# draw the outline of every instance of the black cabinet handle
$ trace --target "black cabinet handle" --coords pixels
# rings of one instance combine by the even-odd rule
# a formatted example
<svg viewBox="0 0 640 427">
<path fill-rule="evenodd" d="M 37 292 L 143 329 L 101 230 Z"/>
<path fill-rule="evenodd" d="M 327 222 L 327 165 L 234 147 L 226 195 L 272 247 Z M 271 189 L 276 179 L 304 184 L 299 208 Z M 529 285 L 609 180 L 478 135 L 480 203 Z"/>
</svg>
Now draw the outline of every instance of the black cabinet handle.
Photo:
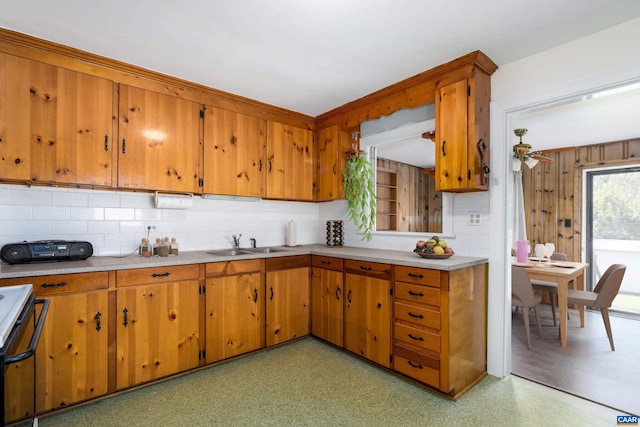
<svg viewBox="0 0 640 427">
<path fill-rule="evenodd" d="M 422 319 L 425 317 L 421 314 L 415 314 L 411 312 L 408 312 L 408 314 L 409 316 L 415 318 Z"/>
<path fill-rule="evenodd" d="M 96 324 L 96 330 L 99 331 L 101 330 L 101 313 L 98 311 L 95 316 Z"/>
<path fill-rule="evenodd" d="M 272 161 L 270 160 L 268 160 L 268 172 L 270 173 L 272 170 Z"/>
<path fill-rule="evenodd" d="M 104 151 L 107 152 L 109 151 L 109 143 L 108 145 L 109 138 L 108 134 L 106 134 L 104 140 Z"/>
<path fill-rule="evenodd" d="M 443 140 L 442 145 L 442 156 L 445 157 L 446 157 L 446 153 L 445 148 L 446 140 Z"/>
<path fill-rule="evenodd" d="M 124 137 L 122 140 L 122 154 L 125 155 L 126 153 L 126 140 Z"/>
<path fill-rule="evenodd" d="M 270 287 L 270 300 L 273 300 L 274 296 L 274 292 L 273 287 Z"/>
<path fill-rule="evenodd" d="M 422 369 L 423 369 L 423 366 L 421 364 L 417 364 L 411 361 L 407 361 L 407 363 L 411 366 L 415 368 Z"/>
<path fill-rule="evenodd" d="M 348 294 L 348 302 L 351 303 L 352 303 L 351 294 L 352 296 L 352 291 L 353 290 L 349 289 Z"/>
<path fill-rule="evenodd" d="M 416 278 L 421 279 L 425 277 L 421 274 L 408 273 L 408 276 L 412 278 Z"/>
<path fill-rule="evenodd" d="M 262 171 L 262 161 L 261 158 L 258 162 L 259 171 Z"/>
<path fill-rule="evenodd" d="M 340 295 L 341 291 L 340 287 L 337 287 L 336 289 L 335 296 L 336 294 L 336 299 L 339 300 L 340 300 Z"/>
<path fill-rule="evenodd" d="M 409 292 L 408 290 L 409 295 L 413 296 L 417 296 L 422 297 L 425 295 L 421 292 L 415 292 L 410 290 Z"/>
<path fill-rule="evenodd" d="M 164 272 L 166 273 L 154 273 L 151 275 L 153 278 L 162 277 L 166 277 L 170 276 L 170 273 L 168 272 Z"/>
<path fill-rule="evenodd" d="M 128 311 L 125 307 L 123 310 L 123 325 L 125 328 L 128 324 Z"/>
<path fill-rule="evenodd" d="M 254 288 L 254 297 L 253 301 L 256 302 L 257 302 L 258 298 L 258 292 L 257 288 Z"/>
<path fill-rule="evenodd" d="M 410 338 L 417 341 L 422 341 L 420 342 L 424 341 L 424 338 L 422 337 L 417 337 L 413 335 L 410 332 L 408 335 L 409 339 Z"/>
<path fill-rule="evenodd" d="M 68 283 L 63 281 L 62 282 L 56 283 L 45 283 L 41 284 L 41 287 L 44 288 L 54 288 L 63 287 L 67 285 Z"/>
</svg>

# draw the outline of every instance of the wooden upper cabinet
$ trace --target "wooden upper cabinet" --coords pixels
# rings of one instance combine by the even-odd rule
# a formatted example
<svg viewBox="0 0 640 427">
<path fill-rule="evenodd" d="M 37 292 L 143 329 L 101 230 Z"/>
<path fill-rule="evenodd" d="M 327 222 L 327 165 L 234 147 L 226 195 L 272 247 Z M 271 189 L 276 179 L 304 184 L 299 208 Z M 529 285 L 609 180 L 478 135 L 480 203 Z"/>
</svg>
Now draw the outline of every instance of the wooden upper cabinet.
<svg viewBox="0 0 640 427">
<path fill-rule="evenodd" d="M 109 80 L 6 54 L 0 52 L 0 135 L 0 178 L 16 180 L 109 186 L 113 184 L 112 177 L 115 161 L 113 138 L 114 114 L 113 83 Z"/>
<path fill-rule="evenodd" d="M 266 197 L 271 198 L 293 200 L 310 201 L 314 200 L 314 187 L 315 149 L 313 145 L 313 136 L 310 130 L 290 125 L 269 121 L 267 121 L 267 184 Z"/>
<path fill-rule="evenodd" d="M 204 118 L 204 193 L 258 197 L 263 196 L 266 147 L 266 124 L 265 120 L 213 107 L 206 106 Z"/>
<path fill-rule="evenodd" d="M 334 125 L 318 131 L 317 138 L 317 195 L 316 200 L 320 201 L 340 199 L 344 197 L 343 192 L 343 178 L 342 174 L 346 164 L 348 153 L 351 149 L 352 141 L 350 134 L 342 130 L 339 125 Z"/>
<path fill-rule="evenodd" d="M 122 188 L 144 189 L 181 192 L 200 192 L 199 184 L 200 176 L 200 107 L 198 103 L 178 98 L 120 84 L 119 95 L 119 126 L 118 149 L 119 156 L 118 179 L 118 186 Z"/>
<path fill-rule="evenodd" d="M 460 192 L 483 191 L 489 189 L 489 126 L 490 76 L 481 71 L 476 71 L 473 77 L 437 87 L 436 96 L 436 170 L 435 183 L 436 191 Z"/>
</svg>

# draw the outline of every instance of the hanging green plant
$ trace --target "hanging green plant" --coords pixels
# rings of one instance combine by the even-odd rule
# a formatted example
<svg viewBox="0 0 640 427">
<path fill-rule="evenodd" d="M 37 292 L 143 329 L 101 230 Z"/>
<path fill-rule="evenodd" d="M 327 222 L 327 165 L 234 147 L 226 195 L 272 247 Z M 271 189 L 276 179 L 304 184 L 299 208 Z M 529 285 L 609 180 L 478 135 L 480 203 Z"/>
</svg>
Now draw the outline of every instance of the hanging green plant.
<svg viewBox="0 0 640 427">
<path fill-rule="evenodd" d="M 343 190 L 348 204 L 347 215 L 364 235 L 362 240 L 371 240 L 372 236 L 372 232 L 375 226 L 376 210 L 376 199 L 374 181 L 373 169 L 368 156 L 365 152 L 357 151 L 347 159 L 345 168 L 343 172 Z"/>
</svg>

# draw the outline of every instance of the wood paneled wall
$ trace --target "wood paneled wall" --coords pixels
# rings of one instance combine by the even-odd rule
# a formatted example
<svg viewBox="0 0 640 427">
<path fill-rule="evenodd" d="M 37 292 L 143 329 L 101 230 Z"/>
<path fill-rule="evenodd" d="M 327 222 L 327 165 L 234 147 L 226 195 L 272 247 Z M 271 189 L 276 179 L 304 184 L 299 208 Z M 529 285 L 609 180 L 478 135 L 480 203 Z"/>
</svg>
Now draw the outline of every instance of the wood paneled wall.
<svg viewBox="0 0 640 427">
<path fill-rule="evenodd" d="M 524 200 L 527 230 L 527 236 L 532 247 L 537 243 L 553 242 L 556 246 L 556 251 L 566 253 L 569 259 L 575 261 L 581 260 L 582 244 L 583 211 L 582 206 L 583 170 L 611 166 L 640 165 L 640 138 L 634 139 L 578 147 L 575 151 L 551 152 L 544 155 L 555 159 L 549 163 L 540 163 L 531 170 L 523 165 L 523 180 Z"/>
<path fill-rule="evenodd" d="M 431 232 L 438 233 L 442 231 L 442 201 L 441 192 L 435 192 L 435 181 L 427 170 L 406 164 L 383 158 L 377 158 L 377 169 L 397 174 L 396 185 L 396 221 L 395 230 L 409 232 Z"/>
</svg>

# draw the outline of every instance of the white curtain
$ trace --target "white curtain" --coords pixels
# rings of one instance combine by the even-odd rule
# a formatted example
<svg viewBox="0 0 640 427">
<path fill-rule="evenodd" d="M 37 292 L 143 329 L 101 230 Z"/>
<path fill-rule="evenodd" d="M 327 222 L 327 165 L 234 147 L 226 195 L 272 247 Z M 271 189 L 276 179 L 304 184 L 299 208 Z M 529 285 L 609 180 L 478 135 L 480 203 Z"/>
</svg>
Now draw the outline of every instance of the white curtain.
<svg viewBox="0 0 640 427">
<path fill-rule="evenodd" d="M 516 250 L 516 242 L 519 240 L 527 240 L 524 201 L 523 191 L 522 176 L 521 170 L 513 171 L 514 208 L 513 223 L 513 249 Z"/>
</svg>

